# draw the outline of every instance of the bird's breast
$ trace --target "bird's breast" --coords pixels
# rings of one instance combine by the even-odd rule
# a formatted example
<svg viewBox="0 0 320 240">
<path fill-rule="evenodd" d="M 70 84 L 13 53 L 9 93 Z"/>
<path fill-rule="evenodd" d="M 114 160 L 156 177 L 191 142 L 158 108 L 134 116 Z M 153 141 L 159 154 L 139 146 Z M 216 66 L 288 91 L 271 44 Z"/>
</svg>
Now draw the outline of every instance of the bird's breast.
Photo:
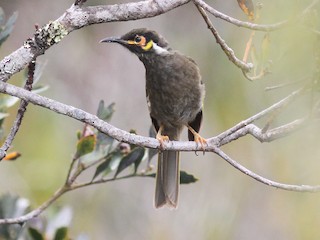
<svg viewBox="0 0 320 240">
<path fill-rule="evenodd" d="M 198 68 L 194 62 L 189 60 L 187 57 L 175 54 L 170 55 L 172 56 L 167 56 L 155 58 L 145 64 L 146 70 L 146 92 L 151 116 L 164 124 L 177 125 L 183 125 L 193 120 L 202 107 L 202 102 L 204 90 Z"/>
</svg>

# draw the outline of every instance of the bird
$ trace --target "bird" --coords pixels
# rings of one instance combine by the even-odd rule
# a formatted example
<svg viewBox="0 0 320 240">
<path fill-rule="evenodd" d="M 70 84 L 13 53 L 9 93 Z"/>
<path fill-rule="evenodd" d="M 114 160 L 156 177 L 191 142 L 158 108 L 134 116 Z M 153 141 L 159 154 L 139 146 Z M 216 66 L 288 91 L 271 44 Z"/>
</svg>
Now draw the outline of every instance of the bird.
<svg viewBox="0 0 320 240">
<path fill-rule="evenodd" d="M 155 209 L 166 206 L 172 209 L 177 208 L 178 204 L 179 186 L 180 182 L 179 151 L 167 150 L 163 149 L 164 143 L 168 141 L 179 141 L 181 133 L 184 127 L 188 127 L 188 137 L 189 141 L 195 141 L 203 147 L 206 143 L 205 138 L 201 137 L 199 133 L 203 115 L 202 111 L 205 92 L 205 87 L 201 77 L 199 68 L 194 60 L 189 57 L 171 49 L 167 40 L 155 31 L 144 28 L 134 29 L 119 37 L 110 37 L 102 39 L 100 42 L 107 43 L 116 43 L 121 45 L 137 56 L 144 65 L 146 71 L 145 76 L 146 99 L 152 123 L 156 132 L 156 138 L 160 143 L 160 150 L 158 153 L 158 163 L 156 175 L 156 184 L 154 202 Z"/>
</svg>

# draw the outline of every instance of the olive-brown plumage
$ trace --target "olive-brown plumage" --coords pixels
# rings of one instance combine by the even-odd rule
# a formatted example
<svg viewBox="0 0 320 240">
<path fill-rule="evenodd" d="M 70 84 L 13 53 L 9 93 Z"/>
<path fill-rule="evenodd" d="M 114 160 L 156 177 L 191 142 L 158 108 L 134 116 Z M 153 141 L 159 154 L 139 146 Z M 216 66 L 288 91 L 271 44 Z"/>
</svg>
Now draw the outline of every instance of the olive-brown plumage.
<svg viewBox="0 0 320 240">
<path fill-rule="evenodd" d="M 102 42 L 115 42 L 122 45 L 138 56 L 145 66 L 146 72 L 146 95 L 151 118 L 153 124 L 157 133 L 157 138 L 162 145 L 165 140 L 179 140 L 181 132 L 184 126 L 187 126 L 189 130 L 188 134 L 189 140 L 194 140 L 202 144 L 206 141 L 198 135 L 202 118 L 202 107 L 204 95 L 204 85 L 201 80 L 199 69 L 194 61 L 190 58 L 170 48 L 166 40 L 154 31 L 151 31 L 143 28 L 133 30 L 119 38 L 114 37 L 103 39 Z M 156 179 L 155 208 L 165 205 L 173 208 L 177 208 L 179 188 L 179 152 L 175 151 L 160 151 L 158 157 L 158 166 Z"/>
</svg>

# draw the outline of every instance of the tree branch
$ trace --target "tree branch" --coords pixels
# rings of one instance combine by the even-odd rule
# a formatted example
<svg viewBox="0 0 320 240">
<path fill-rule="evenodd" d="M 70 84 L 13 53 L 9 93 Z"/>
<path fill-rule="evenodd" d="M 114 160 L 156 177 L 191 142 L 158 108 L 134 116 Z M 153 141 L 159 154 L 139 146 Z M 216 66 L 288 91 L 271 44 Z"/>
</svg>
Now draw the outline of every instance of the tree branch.
<svg viewBox="0 0 320 240">
<path fill-rule="evenodd" d="M 228 57 L 231 62 L 232 62 L 238 67 L 245 73 L 250 71 L 253 67 L 253 64 L 249 63 L 246 63 L 242 61 L 236 57 L 234 52 L 233 49 L 231 49 L 221 37 L 213 25 L 206 13 L 202 8 L 201 6 L 196 3 L 196 0 L 195 3 L 198 10 L 202 16 L 206 23 L 208 28 L 211 31 L 215 38 L 217 43 L 219 44 L 224 52 Z"/>
<path fill-rule="evenodd" d="M 235 168 L 252 178 L 266 185 L 281 189 L 290 191 L 303 192 L 319 192 L 320 190 L 320 186 L 318 185 L 314 186 L 308 185 L 294 185 L 281 183 L 270 180 L 263 177 L 251 171 L 240 164 L 231 158 L 226 154 L 219 148 L 216 148 L 214 151 L 215 153 L 225 160 L 231 165 Z"/>
<path fill-rule="evenodd" d="M 215 142 L 218 147 L 222 145 L 219 144 L 223 143 L 225 144 L 233 140 L 230 137 L 230 140 L 223 140 L 226 138 L 241 129 L 247 126 L 257 120 L 260 119 L 268 114 L 272 112 L 274 112 L 286 106 L 300 96 L 305 93 L 308 89 L 306 88 L 302 88 L 300 89 L 295 91 L 290 94 L 290 95 L 269 107 L 254 115 L 245 120 L 244 120 L 227 130 L 215 137 L 207 140 L 209 142 Z"/>
<path fill-rule="evenodd" d="M 237 169 L 252 178 L 264 184 L 286 190 L 304 192 L 313 192 L 320 191 L 320 186 L 298 185 L 292 185 L 280 183 L 267 179 L 249 170 L 228 156 L 218 147 L 245 135 L 248 133 L 263 141 L 270 140 L 287 135 L 302 126 L 303 120 L 298 120 L 278 128 L 270 130 L 265 133 L 251 123 L 267 114 L 282 108 L 304 93 L 306 89 L 300 89 L 290 95 L 277 103 L 231 128 L 218 136 L 208 139 L 208 145 L 203 149 L 194 142 L 171 141 L 164 144 L 163 149 L 185 151 L 197 151 L 202 150 L 215 153 Z M 76 108 L 36 94 L 4 82 L 0 82 L 0 92 L 8 94 L 48 109 L 57 113 L 65 115 L 88 124 L 96 128 L 100 131 L 116 139 L 116 140 L 150 148 L 159 148 L 160 144 L 156 139 L 128 133 L 113 126 L 95 116 L 84 111 Z M 98 184 L 125 178 L 136 176 L 140 176 L 139 174 L 126 176 L 118 178 L 104 179 L 74 184 L 74 182 L 79 175 L 92 165 L 82 167 L 75 171 L 69 170 L 68 178 L 63 186 L 48 200 L 36 209 L 25 215 L 20 217 L 9 219 L 0 219 L 0 224 L 18 223 L 22 223 L 41 214 L 44 210 L 66 192 L 94 184 Z"/>
<path fill-rule="evenodd" d="M 56 20 L 50 22 L 43 27 L 36 29 L 34 37 L 27 40 L 24 45 L 0 61 L 0 81 L 6 81 L 14 74 L 24 69 L 27 65 L 29 63 L 38 56 L 45 53 L 45 51 L 55 44 L 59 43 L 65 36 L 73 31 L 92 24 L 120 21 L 138 20 L 139 19 L 153 17 L 164 13 L 189 2 L 191 0 L 169 0 L 163 1 L 157 0 L 148 0 L 138 2 L 112 5 L 81 7 L 77 5 L 73 5 L 61 16 Z"/>
<path fill-rule="evenodd" d="M 257 24 L 249 22 L 244 22 L 229 16 L 218 11 L 206 3 L 205 1 L 201 0 L 194 0 L 195 4 L 200 6 L 207 11 L 217 18 L 219 18 L 228 22 L 235 25 L 235 26 L 242 27 L 253 30 L 262 31 L 268 32 L 277 30 L 282 28 L 288 25 L 294 21 L 285 20 L 281 22 L 278 23 L 265 25 L 266 24 Z M 295 19 L 299 19 L 302 15 L 306 14 L 308 10 L 309 10 L 317 4 L 318 4 L 319 0 L 314 0 L 302 13 L 295 18 Z"/>
<path fill-rule="evenodd" d="M 219 143 L 220 146 L 224 145 L 240 138 L 248 134 L 252 135 L 255 138 L 261 142 L 270 142 L 280 138 L 285 137 L 294 132 L 302 128 L 307 126 L 306 123 L 308 119 L 306 118 L 302 118 L 304 119 L 298 119 L 293 121 L 289 123 L 273 129 L 267 130 L 269 131 L 264 132 L 264 130 L 260 128 L 253 124 L 250 124 L 242 128 L 231 134 L 227 137 L 223 139 Z"/>
<path fill-rule="evenodd" d="M 17 114 L 16 118 L 11 128 L 10 132 L 7 136 L 5 141 L 0 149 L 0 162 L 6 155 L 6 151 L 8 150 L 12 143 L 19 129 L 22 122 L 22 120 L 28 104 L 28 101 L 21 100 L 21 101 Z M 32 90 L 33 81 L 34 79 L 34 75 L 36 63 L 35 61 L 31 61 L 28 66 L 28 74 L 26 82 L 24 88 L 25 90 L 30 91 Z"/>
</svg>

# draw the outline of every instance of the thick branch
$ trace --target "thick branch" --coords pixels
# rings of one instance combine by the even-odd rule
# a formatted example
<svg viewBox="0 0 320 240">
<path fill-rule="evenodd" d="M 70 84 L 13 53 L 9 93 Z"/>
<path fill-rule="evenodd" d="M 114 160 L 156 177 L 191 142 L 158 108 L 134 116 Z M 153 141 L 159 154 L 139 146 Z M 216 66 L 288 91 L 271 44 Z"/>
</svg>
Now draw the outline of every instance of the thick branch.
<svg viewBox="0 0 320 240">
<path fill-rule="evenodd" d="M 203 150 L 213 152 L 225 160 L 235 168 L 256 180 L 267 185 L 286 190 L 304 192 L 313 192 L 320 191 L 320 186 L 298 185 L 292 185 L 280 183 L 267 179 L 249 170 L 225 154 L 222 150 L 217 147 L 225 144 L 241 136 L 245 136 L 245 133 L 250 133 L 254 136 L 264 136 L 272 138 L 277 134 L 281 136 L 289 133 L 301 126 L 302 122 L 296 121 L 273 130 L 269 130 L 271 134 L 264 133 L 253 125 L 248 125 L 253 121 L 262 117 L 266 114 L 276 110 L 284 106 L 292 101 L 303 93 L 302 89 L 291 94 L 291 95 L 275 104 L 269 108 L 242 122 L 217 137 L 209 139 L 208 144 Z M 151 148 L 159 148 L 159 142 L 155 139 L 132 134 L 119 129 L 105 122 L 97 117 L 82 110 L 58 102 L 4 82 L 0 82 L 0 92 L 12 95 L 21 99 L 46 108 L 56 112 L 73 118 L 88 124 L 116 139 L 116 140 Z M 25 215 L 20 217 L 9 219 L 0 219 L 0 224 L 13 223 L 21 223 L 37 216 L 66 192 L 72 190 L 90 185 L 112 181 L 111 179 L 104 179 L 100 181 L 81 183 L 77 185 L 68 185 L 69 182 L 63 187 L 58 190 L 51 198 L 36 209 Z M 189 151 L 202 150 L 195 142 L 183 142 L 171 141 L 164 144 L 163 148 L 170 150 Z M 74 176 L 76 178 L 79 174 L 77 171 Z"/>
<path fill-rule="evenodd" d="M 129 133 L 113 126 L 93 115 L 82 110 L 36 94 L 10 84 L 2 82 L 0 82 L 0 92 L 8 94 L 51 110 L 57 113 L 65 115 L 90 125 L 102 132 L 121 142 L 124 142 L 150 148 L 159 148 L 160 146 L 158 140 L 148 137 L 141 136 Z M 291 102 L 305 92 L 303 88 L 292 93 L 287 97 L 268 108 L 249 118 L 239 123 L 215 137 L 213 137 L 207 140 L 207 145 L 203 148 L 194 142 L 171 141 L 163 143 L 163 149 L 168 150 L 191 151 L 197 151 L 201 150 L 208 151 L 212 151 L 215 147 L 224 145 L 234 140 L 238 133 L 243 136 L 250 132 L 250 128 L 245 129 L 245 127 L 268 114 L 282 108 Z M 235 133 L 241 129 L 244 129 L 243 132 Z M 295 128 L 289 128 L 293 131 Z M 280 134 L 278 130 L 278 135 L 280 138 Z M 251 132 L 253 136 L 255 136 L 253 132 Z M 275 140 L 275 133 L 273 137 Z M 282 128 L 284 129 L 286 125 Z"/>
<path fill-rule="evenodd" d="M 75 30 L 88 25 L 102 23 L 118 21 L 126 21 L 152 17 L 162 14 L 189 2 L 189 0 L 157 0 L 148 0 L 132 3 L 120 4 L 101 6 L 81 7 L 73 5 L 60 17 L 56 20 L 49 23 L 43 27 L 36 30 L 35 36 L 24 43 L 24 45 L 0 61 L 0 81 L 6 81 L 14 74 L 25 68 L 33 59 L 42 54 L 49 48 L 63 39 L 66 35 Z"/>
<path fill-rule="evenodd" d="M 8 94 L 19 98 L 27 101 L 31 103 L 48 109 L 57 113 L 65 115 L 90 125 L 102 132 L 121 142 L 125 142 L 145 147 L 152 148 L 159 148 L 160 146 L 159 141 L 154 138 L 140 136 L 138 135 L 132 134 L 117 128 L 100 119 L 96 116 L 79 109 L 39 95 L 7 83 L 0 82 L 0 92 Z M 167 150 L 171 150 L 190 151 L 202 150 L 201 146 L 199 146 L 194 142 L 169 141 L 163 144 L 163 149 Z M 204 148 L 209 150 L 213 147 L 208 146 Z"/>
</svg>

